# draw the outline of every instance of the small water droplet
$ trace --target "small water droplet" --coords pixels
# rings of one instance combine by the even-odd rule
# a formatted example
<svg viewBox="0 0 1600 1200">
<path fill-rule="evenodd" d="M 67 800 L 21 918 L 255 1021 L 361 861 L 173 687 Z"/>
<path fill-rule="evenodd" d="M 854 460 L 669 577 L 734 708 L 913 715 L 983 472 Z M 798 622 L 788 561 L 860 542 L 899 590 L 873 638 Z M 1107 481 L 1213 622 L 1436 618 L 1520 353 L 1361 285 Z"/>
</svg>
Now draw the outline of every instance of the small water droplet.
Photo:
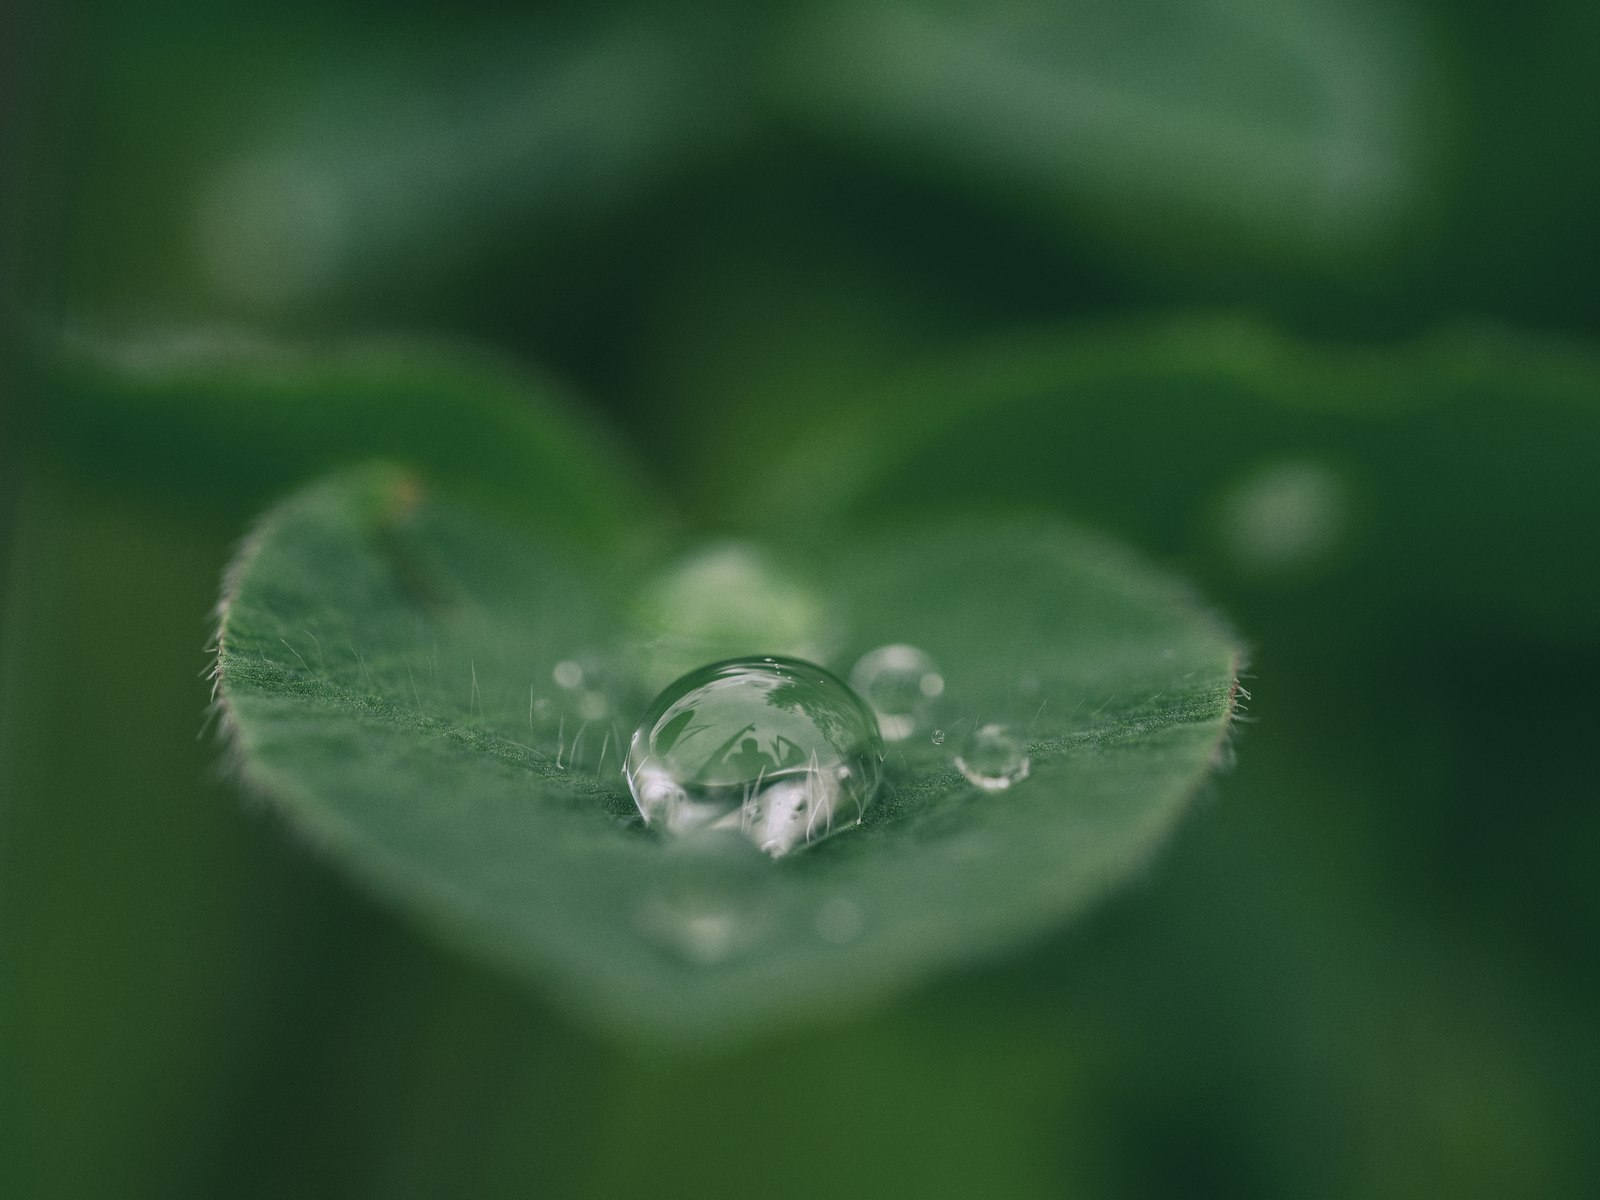
<svg viewBox="0 0 1600 1200">
<path fill-rule="evenodd" d="M 575 660 L 565 660 L 556 664 L 552 671 L 552 678 L 561 687 L 568 690 L 575 690 L 582 685 L 584 677 L 583 667 Z"/>
<path fill-rule="evenodd" d="M 1026 778 L 1031 770 L 1031 761 L 1022 739 L 1000 724 L 989 724 L 978 727 L 965 740 L 954 760 L 956 767 L 972 784 L 985 791 L 997 791 L 1006 789 Z"/>
<path fill-rule="evenodd" d="M 935 729 L 931 736 L 931 740 L 934 745 L 943 745 L 945 740 L 945 731 L 941 729 Z"/>
<path fill-rule="evenodd" d="M 645 823 L 677 836 L 735 829 L 771 856 L 778 857 L 858 821 L 878 788 L 882 747 L 871 711 L 845 684 L 821 668 L 798 659 L 753 657 L 719 662 L 690 673 L 667 687 L 654 701 L 630 743 L 624 774 Z"/>
<path fill-rule="evenodd" d="M 870 651 L 857 662 L 851 672 L 850 682 L 876 712 L 881 735 L 888 741 L 904 740 L 926 724 L 931 702 L 944 692 L 945 682 L 934 660 L 919 648 L 904 644 L 891 644 Z"/>
</svg>

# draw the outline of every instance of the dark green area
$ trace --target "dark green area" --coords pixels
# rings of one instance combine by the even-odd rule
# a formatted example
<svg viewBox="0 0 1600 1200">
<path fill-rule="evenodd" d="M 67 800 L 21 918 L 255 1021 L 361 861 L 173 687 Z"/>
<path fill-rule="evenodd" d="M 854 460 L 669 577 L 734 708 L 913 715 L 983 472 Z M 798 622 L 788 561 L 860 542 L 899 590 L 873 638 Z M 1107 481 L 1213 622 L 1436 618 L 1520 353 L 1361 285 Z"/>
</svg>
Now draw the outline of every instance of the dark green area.
<svg viewBox="0 0 1600 1200">
<path fill-rule="evenodd" d="M 30 1197 L 574 1195 L 1419 1196 L 1587 1195 L 1600 1177 L 1590 1115 L 1599 1103 L 1600 808 L 1591 801 L 1600 634 L 1595 463 L 1600 440 L 1593 5 L 1147 3 L 989 9 L 948 0 L 830 6 L 404 4 L 371 14 L 300 0 L 268 6 L 19 3 L 0 18 L 0 1007 L 0 1195 Z M 204 719 L 218 577 L 257 515 L 313 477 L 378 456 L 401 463 L 530 546 L 556 540 L 575 578 L 645 578 L 663 546 L 775 526 L 802 577 L 873 524 L 986 521 L 1023 504 L 1111 533 L 1201 586 L 1250 639 L 1254 676 L 1235 766 L 1209 786 L 1147 870 L 1080 922 L 882 998 L 726 1048 L 632 1049 L 354 888 L 302 831 L 223 774 Z M 871 845 L 865 831 L 815 848 L 846 861 Z"/>
</svg>

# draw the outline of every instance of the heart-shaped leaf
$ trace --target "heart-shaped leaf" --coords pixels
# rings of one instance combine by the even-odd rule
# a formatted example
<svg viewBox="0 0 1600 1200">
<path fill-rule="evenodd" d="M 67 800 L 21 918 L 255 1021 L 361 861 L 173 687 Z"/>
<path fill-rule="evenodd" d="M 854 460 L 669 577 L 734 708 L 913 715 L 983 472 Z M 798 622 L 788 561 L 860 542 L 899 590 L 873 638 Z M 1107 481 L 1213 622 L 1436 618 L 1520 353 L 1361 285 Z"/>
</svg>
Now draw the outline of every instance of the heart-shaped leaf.
<svg viewBox="0 0 1600 1200">
<path fill-rule="evenodd" d="M 300 493 L 267 516 L 234 565 L 223 600 L 218 663 L 219 696 L 244 777 L 341 863 L 436 925 L 614 1026 L 676 1038 L 743 1034 L 787 1020 L 851 1008 L 963 960 L 989 957 L 1073 915 L 1144 862 L 1223 748 L 1236 693 L 1237 645 L 1182 592 L 1114 548 L 1041 518 L 962 517 L 859 534 L 789 558 L 765 586 L 805 592 L 776 636 L 798 635 L 838 673 L 880 645 L 911 642 L 935 659 L 943 682 L 929 725 L 889 747 L 881 796 L 859 827 L 772 862 L 745 845 L 663 841 L 638 818 L 620 770 L 625 741 L 663 670 L 662 646 L 681 653 L 686 637 L 713 653 L 786 651 L 794 646 L 739 643 L 760 633 L 681 627 L 695 595 L 726 591 L 729 555 L 754 572 L 761 558 L 733 548 L 648 580 L 584 562 L 554 538 L 502 529 L 472 510 L 428 496 L 405 471 L 370 468 Z M 999 792 L 974 787 L 952 761 L 965 736 L 993 722 L 1008 725 L 1032 761 L 1028 777 Z"/>
</svg>

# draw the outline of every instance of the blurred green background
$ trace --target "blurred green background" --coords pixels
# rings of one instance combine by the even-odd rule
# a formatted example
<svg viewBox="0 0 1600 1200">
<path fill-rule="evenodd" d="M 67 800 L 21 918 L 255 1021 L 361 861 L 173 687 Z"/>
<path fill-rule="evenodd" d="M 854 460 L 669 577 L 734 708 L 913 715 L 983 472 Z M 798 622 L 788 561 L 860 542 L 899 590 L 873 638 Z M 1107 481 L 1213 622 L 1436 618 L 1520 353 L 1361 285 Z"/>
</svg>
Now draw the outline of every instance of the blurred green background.
<svg viewBox="0 0 1600 1200">
<path fill-rule="evenodd" d="M 825 2 L 441 6 L 82 4 L 31 1 L 2 17 L 4 314 L 0 456 L 0 1196 L 21 1197 L 580 1195 L 1579 1196 L 1600 1187 L 1599 828 L 1591 759 L 1600 673 L 1600 249 L 1595 6 L 1237 0 Z M 508 409 L 563 402 L 609 439 L 661 518 L 712 531 L 911 507 L 1027 500 L 1106 528 L 1199 582 L 1254 642 L 1253 706 L 1236 757 L 1147 876 L 1077 928 L 864 1013 L 741 1046 L 666 1054 L 595 1033 L 365 899 L 220 777 L 204 720 L 209 610 L 232 545 L 263 505 L 315 471 L 373 452 L 408 455 L 471 487 Z M 342 356 L 376 338 L 432 356 L 400 377 Z"/>
</svg>

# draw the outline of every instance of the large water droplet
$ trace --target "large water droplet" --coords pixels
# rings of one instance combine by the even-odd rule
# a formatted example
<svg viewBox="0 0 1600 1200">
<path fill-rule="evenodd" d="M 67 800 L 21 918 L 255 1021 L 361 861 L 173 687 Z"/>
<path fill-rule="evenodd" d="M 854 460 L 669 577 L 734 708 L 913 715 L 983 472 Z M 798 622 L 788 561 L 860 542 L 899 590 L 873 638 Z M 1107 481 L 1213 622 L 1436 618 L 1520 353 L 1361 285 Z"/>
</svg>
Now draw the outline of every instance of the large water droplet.
<svg viewBox="0 0 1600 1200">
<path fill-rule="evenodd" d="M 631 741 L 624 773 L 645 822 L 676 836 L 707 830 L 737 830 L 774 858 L 858 821 L 878 789 L 883 748 L 871 711 L 847 686 L 824 669 L 798 659 L 753 656 L 716 663 L 682 677 L 658 695 Z"/>
<path fill-rule="evenodd" d="M 976 728 L 965 740 L 954 761 L 957 768 L 971 783 L 985 791 L 996 791 L 1006 789 L 1026 778 L 1031 770 L 1031 761 L 1022 740 L 1002 725 L 988 724 Z"/>
<path fill-rule="evenodd" d="M 889 741 L 903 740 L 925 725 L 933 702 L 944 690 L 944 679 L 933 659 L 919 648 L 904 644 L 890 644 L 871 651 L 862 657 L 851 671 L 850 682 L 876 712 L 882 736 Z"/>
</svg>

